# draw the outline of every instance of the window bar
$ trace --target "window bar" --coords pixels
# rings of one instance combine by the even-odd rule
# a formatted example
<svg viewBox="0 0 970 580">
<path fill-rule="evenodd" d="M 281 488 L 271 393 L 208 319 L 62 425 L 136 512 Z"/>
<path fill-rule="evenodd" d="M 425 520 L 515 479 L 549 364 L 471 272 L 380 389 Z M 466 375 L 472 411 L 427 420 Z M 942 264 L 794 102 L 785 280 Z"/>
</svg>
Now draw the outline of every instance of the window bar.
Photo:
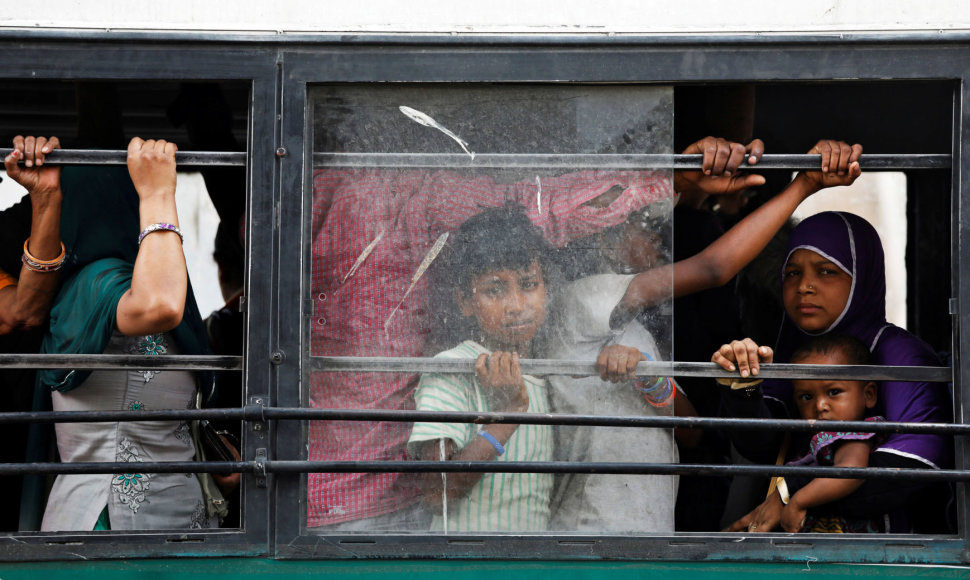
<svg viewBox="0 0 970 580">
<path fill-rule="evenodd" d="M 782 378 L 865 380 L 888 380 L 934 382 L 952 382 L 952 371 L 951 367 L 890 367 L 870 365 L 800 365 L 784 363 L 761 364 L 757 378 L 771 379 Z M 474 372 L 475 359 L 462 359 L 374 357 L 311 357 L 311 370 L 319 372 L 409 372 L 468 373 Z M 738 373 L 726 371 L 714 363 L 663 361 L 645 361 L 638 364 L 636 376 L 652 377 L 656 376 L 730 378 L 738 378 Z M 520 364 L 523 372 L 536 376 L 561 375 L 577 375 L 588 376 L 597 375 L 594 361 L 583 361 L 548 359 L 521 359 Z"/>
<path fill-rule="evenodd" d="M 78 369 L 88 370 L 111 369 L 146 369 L 235 371 L 242 369 L 242 356 L 206 355 L 168 355 L 164 356 L 146 355 L 62 354 L 0 354 L 0 368 L 17 369 Z"/>
<path fill-rule="evenodd" d="M 67 423 L 121 421 L 159 421 L 208 419 L 257 421 L 282 420 L 334 420 L 343 421 L 438 422 L 480 424 L 505 423 L 555 425 L 573 425 L 648 428 L 681 428 L 776 431 L 805 431 L 836 430 L 887 433 L 929 433 L 959 436 L 970 435 L 970 424 L 843 421 L 822 422 L 797 419 L 690 417 L 623 415 L 582 415 L 539 413 L 458 412 L 403 410 L 291 408 L 250 405 L 245 407 L 223 408 L 148 410 L 137 411 L 125 410 L 16 412 L 0 413 L 0 424 L 17 423 Z"/>
<path fill-rule="evenodd" d="M 251 461 L 225 462 L 139 462 L 138 467 L 139 473 L 277 473 L 284 474 L 319 473 L 439 473 L 443 472 L 508 473 L 578 473 L 644 475 L 648 474 L 675 475 L 697 474 L 707 476 L 730 475 L 765 476 L 821 476 L 834 478 L 945 481 L 970 481 L 970 470 L 948 470 L 845 467 L 810 467 L 775 465 L 719 465 L 663 463 L 603 462 L 577 464 L 569 462 L 412 461 L 322 461 L 268 460 L 259 462 Z M 83 462 L 79 463 L 0 463 L 0 475 L 125 473 L 131 470 L 131 462 Z"/>
<path fill-rule="evenodd" d="M 666 154 L 597 155 L 593 154 L 503 154 L 483 153 L 474 155 L 427 153 L 321 153 L 313 153 L 313 167 L 372 168 L 541 168 L 560 169 L 593 168 L 602 169 L 700 169 L 702 155 Z M 933 169 L 946 169 L 951 167 L 951 156 L 947 154 L 863 154 L 859 162 L 864 170 Z M 125 165 L 128 152 L 120 150 L 59 149 L 47 156 L 45 163 L 51 165 Z M 176 163 L 185 166 L 245 166 L 247 152 L 180 151 L 176 153 Z M 804 154 L 765 154 L 757 165 L 742 164 L 742 169 L 814 169 L 820 165 L 820 156 Z M 0 157 L 7 157 L 11 148 L 0 148 Z"/>
<path fill-rule="evenodd" d="M 702 155 L 696 154 L 508 154 L 478 153 L 474 155 L 427 153 L 341 153 L 319 152 L 313 155 L 313 167 L 368 168 L 518 168 L 527 169 L 536 167 L 567 170 L 581 168 L 610 169 L 701 169 Z M 951 167 L 951 156 L 947 154 L 863 154 L 859 161 L 863 170 L 930 169 L 946 169 Z M 780 169 L 817 169 L 820 164 L 820 155 L 798 154 L 765 154 L 756 165 L 750 165 L 745 161 L 740 168 L 749 170 Z"/>
<path fill-rule="evenodd" d="M 862 467 L 849 468 L 841 467 L 809 467 L 778 465 L 717 465 L 666 463 L 655 464 L 628 462 L 604 462 L 575 464 L 570 462 L 418 461 L 340 461 L 326 462 L 271 460 L 265 462 L 266 472 L 282 473 L 333 472 L 356 473 L 364 472 L 427 473 L 455 472 L 508 473 L 551 473 L 638 474 L 682 475 L 697 474 L 708 476 L 727 475 L 774 476 L 805 475 L 855 479 L 884 479 L 943 481 L 970 481 L 970 471 L 961 470 L 906 469 Z"/>
<path fill-rule="evenodd" d="M 0 354 L 0 368 L 29 369 L 149 369 L 233 371 L 242 369 L 242 357 L 214 355 L 174 355 L 161 357 L 148 355 L 116 355 Z M 850 365 L 800 365 L 783 363 L 761 364 L 758 378 L 807 378 L 857 380 L 882 380 L 935 382 L 952 382 L 952 371 L 951 367 Z M 413 357 L 311 357 L 311 370 L 319 372 L 413 372 L 474 373 L 474 359 L 448 359 Z M 729 378 L 737 377 L 737 373 L 726 371 L 713 363 L 665 361 L 645 361 L 638 364 L 637 375 L 649 377 L 655 376 Z M 577 375 L 590 376 L 598 374 L 593 361 L 546 359 L 522 359 L 520 363 L 524 372 L 537 376 L 560 375 Z"/>
<path fill-rule="evenodd" d="M 127 161 L 127 151 L 123 150 L 58 149 L 45 157 L 45 165 L 125 165 Z M 179 151 L 175 154 L 177 165 L 194 166 L 246 166 L 247 152 Z M 5 158 L 13 150 L 10 148 L 0 148 L 0 158 Z"/>
</svg>

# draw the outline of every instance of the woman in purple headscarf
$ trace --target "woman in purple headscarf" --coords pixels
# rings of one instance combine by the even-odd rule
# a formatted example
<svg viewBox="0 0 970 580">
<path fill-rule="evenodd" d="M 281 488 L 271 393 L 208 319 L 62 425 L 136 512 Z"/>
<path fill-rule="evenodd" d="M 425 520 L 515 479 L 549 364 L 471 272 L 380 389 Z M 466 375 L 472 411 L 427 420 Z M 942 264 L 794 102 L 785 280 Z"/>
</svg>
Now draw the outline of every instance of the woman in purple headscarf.
<svg viewBox="0 0 970 580">
<path fill-rule="evenodd" d="M 759 362 L 787 362 L 794 349 L 810 337 L 830 333 L 848 334 L 864 342 L 872 352 L 874 364 L 897 366 L 939 366 L 938 358 L 929 346 L 918 337 L 886 321 L 884 255 L 879 236 L 871 225 L 860 216 L 842 212 L 823 212 L 801 222 L 791 236 L 781 280 L 786 313 L 775 352 L 748 339 L 722 346 L 711 359 L 728 370 L 738 370 L 744 379 L 757 374 Z M 886 381 L 879 384 L 878 405 L 872 412 L 894 422 L 952 422 L 952 402 L 947 386 L 939 383 Z M 872 451 L 870 467 L 937 468 L 953 467 L 952 439 L 938 434 L 890 434 L 884 443 Z M 856 493 L 825 507 L 841 513 L 863 517 L 908 507 L 925 495 L 930 483 L 869 480 Z M 765 381 L 760 388 L 735 389 L 721 399 L 726 416 L 792 417 L 792 384 L 788 381 Z M 732 437 L 738 450 L 749 459 L 765 463 L 774 462 L 782 436 L 771 437 L 760 433 L 737 433 Z M 777 526 L 782 504 L 779 494 L 772 494 L 756 509 L 728 529 L 769 532 Z M 789 493 L 793 493 L 811 478 L 785 477 Z"/>
</svg>

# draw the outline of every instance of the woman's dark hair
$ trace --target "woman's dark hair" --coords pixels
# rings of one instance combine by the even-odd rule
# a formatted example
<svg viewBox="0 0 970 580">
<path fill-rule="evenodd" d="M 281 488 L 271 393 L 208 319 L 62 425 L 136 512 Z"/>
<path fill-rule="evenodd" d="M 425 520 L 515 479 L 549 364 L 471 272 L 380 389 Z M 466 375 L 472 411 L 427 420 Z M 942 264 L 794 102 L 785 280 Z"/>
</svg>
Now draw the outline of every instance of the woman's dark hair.
<svg viewBox="0 0 970 580">
<path fill-rule="evenodd" d="M 792 363 L 797 363 L 814 354 L 825 355 L 839 352 L 845 356 L 847 365 L 868 365 L 872 364 L 871 352 L 863 342 L 849 335 L 836 333 L 837 334 L 826 334 L 814 337 L 794 351 L 791 357 Z"/>
<path fill-rule="evenodd" d="M 459 342 L 473 337 L 474 322 L 466 320 L 459 312 L 455 292 L 470 294 L 472 281 L 475 277 L 491 271 L 506 269 L 519 271 L 528 269 L 534 261 L 538 261 L 544 279 L 548 285 L 551 273 L 544 262 L 549 250 L 540 230 L 532 223 L 521 206 L 510 204 L 502 207 L 485 210 L 465 221 L 450 237 L 441 254 L 430 270 L 432 287 L 432 310 L 429 317 L 431 341 L 430 350 L 437 352 L 452 347 Z"/>
</svg>

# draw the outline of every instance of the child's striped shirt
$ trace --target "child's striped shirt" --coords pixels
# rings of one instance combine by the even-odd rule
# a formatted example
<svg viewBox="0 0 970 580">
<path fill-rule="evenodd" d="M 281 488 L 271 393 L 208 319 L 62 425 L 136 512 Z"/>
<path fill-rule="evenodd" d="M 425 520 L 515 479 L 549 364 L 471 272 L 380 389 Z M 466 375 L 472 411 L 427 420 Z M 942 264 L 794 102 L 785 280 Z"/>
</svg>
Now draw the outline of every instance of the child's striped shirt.
<svg viewBox="0 0 970 580">
<path fill-rule="evenodd" d="M 485 473 L 464 499 L 447 502 L 447 529 L 442 516 L 436 514 L 431 529 L 451 532 L 472 531 L 546 531 L 549 519 L 549 502 L 553 479 L 552 474 L 510 473 Z M 421 378 L 415 395 L 416 409 L 424 411 L 447 411 L 460 412 L 491 411 L 478 380 L 473 374 L 447 374 L 425 373 Z M 553 449 L 552 427 L 547 425 L 523 425 L 518 427 L 505 446 L 505 454 L 497 457 L 496 461 L 551 461 Z M 450 438 L 459 449 L 469 444 L 483 426 L 459 423 L 415 423 L 408 445 L 410 453 L 416 457 L 422 442 Z M 529 403 L 528 413 L 548 413 L 546 381 L 524 374 Z M 490 351 L 473 341 L 465 341 L 453 349 L 437 354 L 443 358 L 475 358 Z"/>
</svg>

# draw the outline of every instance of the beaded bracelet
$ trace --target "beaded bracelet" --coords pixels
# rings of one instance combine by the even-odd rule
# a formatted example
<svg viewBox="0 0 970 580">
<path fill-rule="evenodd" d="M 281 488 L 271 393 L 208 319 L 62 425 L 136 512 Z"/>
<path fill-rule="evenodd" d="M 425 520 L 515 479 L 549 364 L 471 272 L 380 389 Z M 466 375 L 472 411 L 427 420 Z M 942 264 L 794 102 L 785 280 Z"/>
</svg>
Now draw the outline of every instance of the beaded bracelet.
<svg viewBox="0 0 970 580">
<path fill-rule="evenodd" d="M 655 377 L 653 380 L 654 382 L 648 386 L 647 384 L 648 380 L 636 379 L 633 386 L 643 393 L 652 393 L 666 386 L 664 377 Z"/>
<path fill-rule="evenodd" d="M 61 242 L 61 252 L 57 257 L 51 260 L 45 260 L 39 259 L 30 254 L 28 249 L 30 238 L 28 237 L 24 242 L 22 262 L 27 269 L 34 272 L 43 273 L 53 272 L 59 270 L 65 261 L 66 255 L 65 245 Z"/>
<path fill-rule="evenodd" d="M 648 403 L 655 407 L 661 408 L 669 405 L 673 398 L 676 388 L 674 381 L 670 378 L 666 378 L 660 377 L 655 384 L 650 387 L 646 388 L 641 387 L 640 381 L 636 381 L 635 385 L 643 394 Z"/>
<path fill-rule="evenodd" d="M 674 381 L 668 377 L 656 377 L 651 385 L 647 386 L 645 381 L 638 379 L 634 381 L 633 386 L 643 393 L 648 403 L 655 407 L 661 408 L 666 406 L 673 400 L 672 396 L 676 389 Z M 647 352 L 640 351 L 647 360 L 652 362 L 654 359 Z"/>
<path fill-rule="evenodd" d="M 497 452 L 498 456 L 504 455 L 505 451 L 504 447 L 494 436 L 487 432 L 483 430 L 478 432 L 478 436 L 480 436 L 490 443 L 494 447 Z"/>
<path fill-rule="evenodd" d="M 184 238 L 183 234 L 179 228 L 173 224 L 165 223 L 153 223 L 145 228 L 139 235 L 138 240 L 138 245 L 140 245 L 145 237 L 151 233 L 158 231 L 170 231 L 176 233 L 179 237 L 181 242 L 184 243 Z"/>
</svg>

